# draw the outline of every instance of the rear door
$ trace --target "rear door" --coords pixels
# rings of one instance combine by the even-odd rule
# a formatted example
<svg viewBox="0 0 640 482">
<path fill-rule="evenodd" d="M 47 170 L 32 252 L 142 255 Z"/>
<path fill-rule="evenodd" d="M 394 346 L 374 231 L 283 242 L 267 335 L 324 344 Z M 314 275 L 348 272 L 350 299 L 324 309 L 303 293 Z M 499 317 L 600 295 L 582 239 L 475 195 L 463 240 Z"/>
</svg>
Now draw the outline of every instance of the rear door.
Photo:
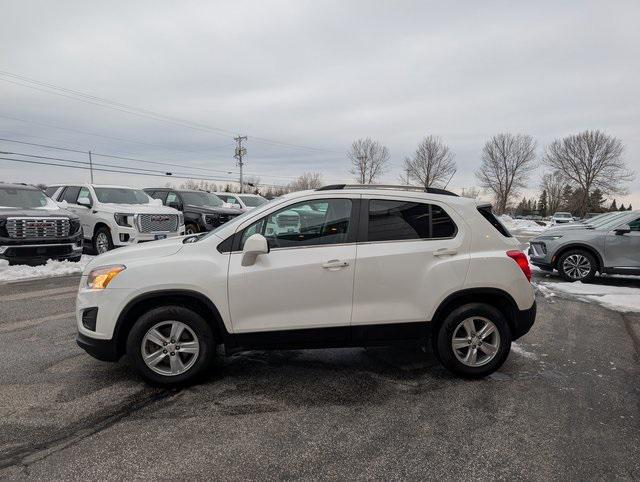
<svg viewBox="0 0 640 482">
<path fill-rule="evenodd" d="M 605 263 L 607 267 L 625 270 L 640 270 L 640 218 L 637 218 L 628 223 L 632 231 L 625 234 L 618 234 L 613 230 L 607 234 L 605 250 Z"/>
<path fill-rule="evenodd" d="M 363 199 L 362 206 L 354 287 L 354 301 L 352 319 L 353 335 L 356 339 L 380 332 L 388 339 L 393 337 L 395 332 L 376 325 L 397 324 L 413 324 L 430 319 L 435 305 L 448 294 L 462 287 L 469 264 L 468 249 L 470 237 L 464 222 L 453 209 L 441 203 L 417 200 L 409 197 L 403 198 L 378 196 L 370 199 Z M 416 325 L 408 325 L 409 330 L 415 329 Z"/>
</svg>

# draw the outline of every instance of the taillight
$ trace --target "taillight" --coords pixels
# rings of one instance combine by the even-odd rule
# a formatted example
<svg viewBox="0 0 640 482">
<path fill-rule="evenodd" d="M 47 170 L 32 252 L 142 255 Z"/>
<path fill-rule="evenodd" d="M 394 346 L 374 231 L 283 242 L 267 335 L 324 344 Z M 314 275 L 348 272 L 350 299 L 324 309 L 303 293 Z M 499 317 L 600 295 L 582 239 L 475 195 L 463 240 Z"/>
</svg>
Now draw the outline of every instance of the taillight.
<svg viewBox="0 0 640 482">
<path fill-rule="evenodd" d="M 510 250 L 505 253 L 516 262 L 524 274 L 528 281 L 531 281 L 531 271 L 528 260 L 526 256 L 522 251 L 518 250 Z"/>
</svg>

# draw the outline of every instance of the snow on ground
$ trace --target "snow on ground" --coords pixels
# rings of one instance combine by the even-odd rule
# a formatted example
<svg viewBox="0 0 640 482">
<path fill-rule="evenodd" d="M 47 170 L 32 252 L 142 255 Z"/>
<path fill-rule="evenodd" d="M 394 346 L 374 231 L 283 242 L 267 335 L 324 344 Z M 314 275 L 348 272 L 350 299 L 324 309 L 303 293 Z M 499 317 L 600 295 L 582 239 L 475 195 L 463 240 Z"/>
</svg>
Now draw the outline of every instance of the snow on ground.
<svg viewBox="0 0 640 482">
<path fill-rule="evenodd" d="M 526 233 L 538 233 L 543 231 L 547 229 L 548 225 L 541 226 L 536 222 L 532 220 L 519 219 L 515 219 L 510 216 L 505 214 L 500 216 L 500 221 L 511 231 L 516 231 Z"/>
<path fill-rule="evenodd" d="M 38 278 L 46 278 L 81 273 L 87 264 L 94 256 L 83 255 L 79 262 L 59 261 L 49 260 L 45 265 L 37 266 L 18 265 L 10 266 L 6 260 L 0 260 L 0 282 L 12 281 L 25 279 Z"/>
<path fill-rule="evenodd" d="M 589 302 L 594 302 L 613 310 L 621 312 L 640 312 L 640 277 L 638 287 L 618 286 L 614 286 L 603 284 L 597 284 L 597 280 L 593 283 L 585 284 L 581 282 L 537 282 L 536 285 L 545 298 L 553 296 L 557 293 L 562 293 L 574 296 L 581 300 Z"/>
</svg>

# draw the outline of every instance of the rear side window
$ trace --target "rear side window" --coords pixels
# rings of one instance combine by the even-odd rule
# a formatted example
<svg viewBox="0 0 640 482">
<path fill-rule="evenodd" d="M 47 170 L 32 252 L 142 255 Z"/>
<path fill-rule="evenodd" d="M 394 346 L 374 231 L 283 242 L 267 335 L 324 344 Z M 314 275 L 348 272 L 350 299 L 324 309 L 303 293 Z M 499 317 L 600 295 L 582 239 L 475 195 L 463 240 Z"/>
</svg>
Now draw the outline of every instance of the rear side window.
<svg viewBox="0 0 640 482">
<path fill-rule="evenodd" d="M 65 189 L 60 200 L 61 201 L 66 201 L 66 202 L 71 204 L 75 204 L 77 200 L 79 192 L 80 192 L 80 187 L 74 186 L 70 186 L 66 188 Z"/>
<path fill-rule="evenodd" d="M 480 206 L 477 208 L 480 214 L 499 232 L 506 237 L 512 237 L 511 233 L 508 230 L 498 219 L 493 213 L 491 206 L 488 205 L 484 206 Z"/>
<path fill-rule="evenodd" d="M 381 200 L 369 200 L 368 241 L 386 241 L 401 240 L 447 238 L 453 237 L 457 230 L 456 225 L 444 209 L 439 206 L 429 204 L 403 201 Z"/>
</svg>

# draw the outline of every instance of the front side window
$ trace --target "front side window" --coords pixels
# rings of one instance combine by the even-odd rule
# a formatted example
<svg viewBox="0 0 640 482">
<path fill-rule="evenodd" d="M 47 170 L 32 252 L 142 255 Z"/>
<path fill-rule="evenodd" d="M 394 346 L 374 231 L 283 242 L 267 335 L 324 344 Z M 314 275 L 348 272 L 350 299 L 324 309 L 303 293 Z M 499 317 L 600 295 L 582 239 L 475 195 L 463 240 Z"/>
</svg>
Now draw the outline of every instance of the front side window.
<svg viewBox="0 0 640 482">
<path fill-rule="evenodd" d="M 242 196 L 241 194 L 240 198 L 244 203 L 246 206 L 251 207 L 255 207 L 259 206 L 268 202 L 266 199 L 259 196 Z"/>
<path fill-rule="evenodd" d="M 69 186 L 63 192 L 61 201 L 65 201 L 70 204 L 75 204 L 77 200 L 79 192 L 80 192 L 80 187 L 74 186 Z"/>
<path fill-rule="evenodd" d="M 109 203 L 116 204 L 150 204 L 150 197 L 143 191 L 139 189 L 103 187 L 96 187 L 94 189 L 97 198 L 100 203 L 109 204 Z"/>
<path fill-rule="evenodd" d="M 181 194 L 184 200 L 184 203 L 189 205 L 207 207 L 219 207 L 223 205 L 223 201 L 216 195 L 205 192 L 182 192 Z"/>
<path fill-rule="evenodd" d="M 59 186 L 50 186 L 45 189 L 45 194 L 49 197 L 53 197 L 53 194 L 58 190 Z"/>
<path fill-rule="evenodd" d="M 368 236 L 367 240 L 375 242 L 440 238 L 448 238 L 455 235 L 456 227 L 453 221 L 441 206 L 407 201 L 383 200 L 369 200 Z"/>
<path fill-rule="evenodd" d="M 240 249 L 244 246 L 244 242 L 252 235 L 258 233 L 266 237 L 271 248 L 281 248 L 318 245 L 337 244 L 346 242 L 351 219 L 352 201 L 348 199 L 325 199 L 300 202 L 279 210 L 257 221 L 243 230 L 241 238 Z"/>
<path fill-rule="evenodd" d="M 79 193 L 78 198 L 78 199 L 85 198 L 89 200 L 91 203 L 91 195 L 89 189 L 85 187 L 82 187 Z"/>
<path fill-rule="evenodd" d="M 0 208 L 39 208 L 47 206 L 48 200 L 44 193 L 39 190 L 33 189 L 27 189 L 8 187 L 0 187 Z"/>
</svg>

